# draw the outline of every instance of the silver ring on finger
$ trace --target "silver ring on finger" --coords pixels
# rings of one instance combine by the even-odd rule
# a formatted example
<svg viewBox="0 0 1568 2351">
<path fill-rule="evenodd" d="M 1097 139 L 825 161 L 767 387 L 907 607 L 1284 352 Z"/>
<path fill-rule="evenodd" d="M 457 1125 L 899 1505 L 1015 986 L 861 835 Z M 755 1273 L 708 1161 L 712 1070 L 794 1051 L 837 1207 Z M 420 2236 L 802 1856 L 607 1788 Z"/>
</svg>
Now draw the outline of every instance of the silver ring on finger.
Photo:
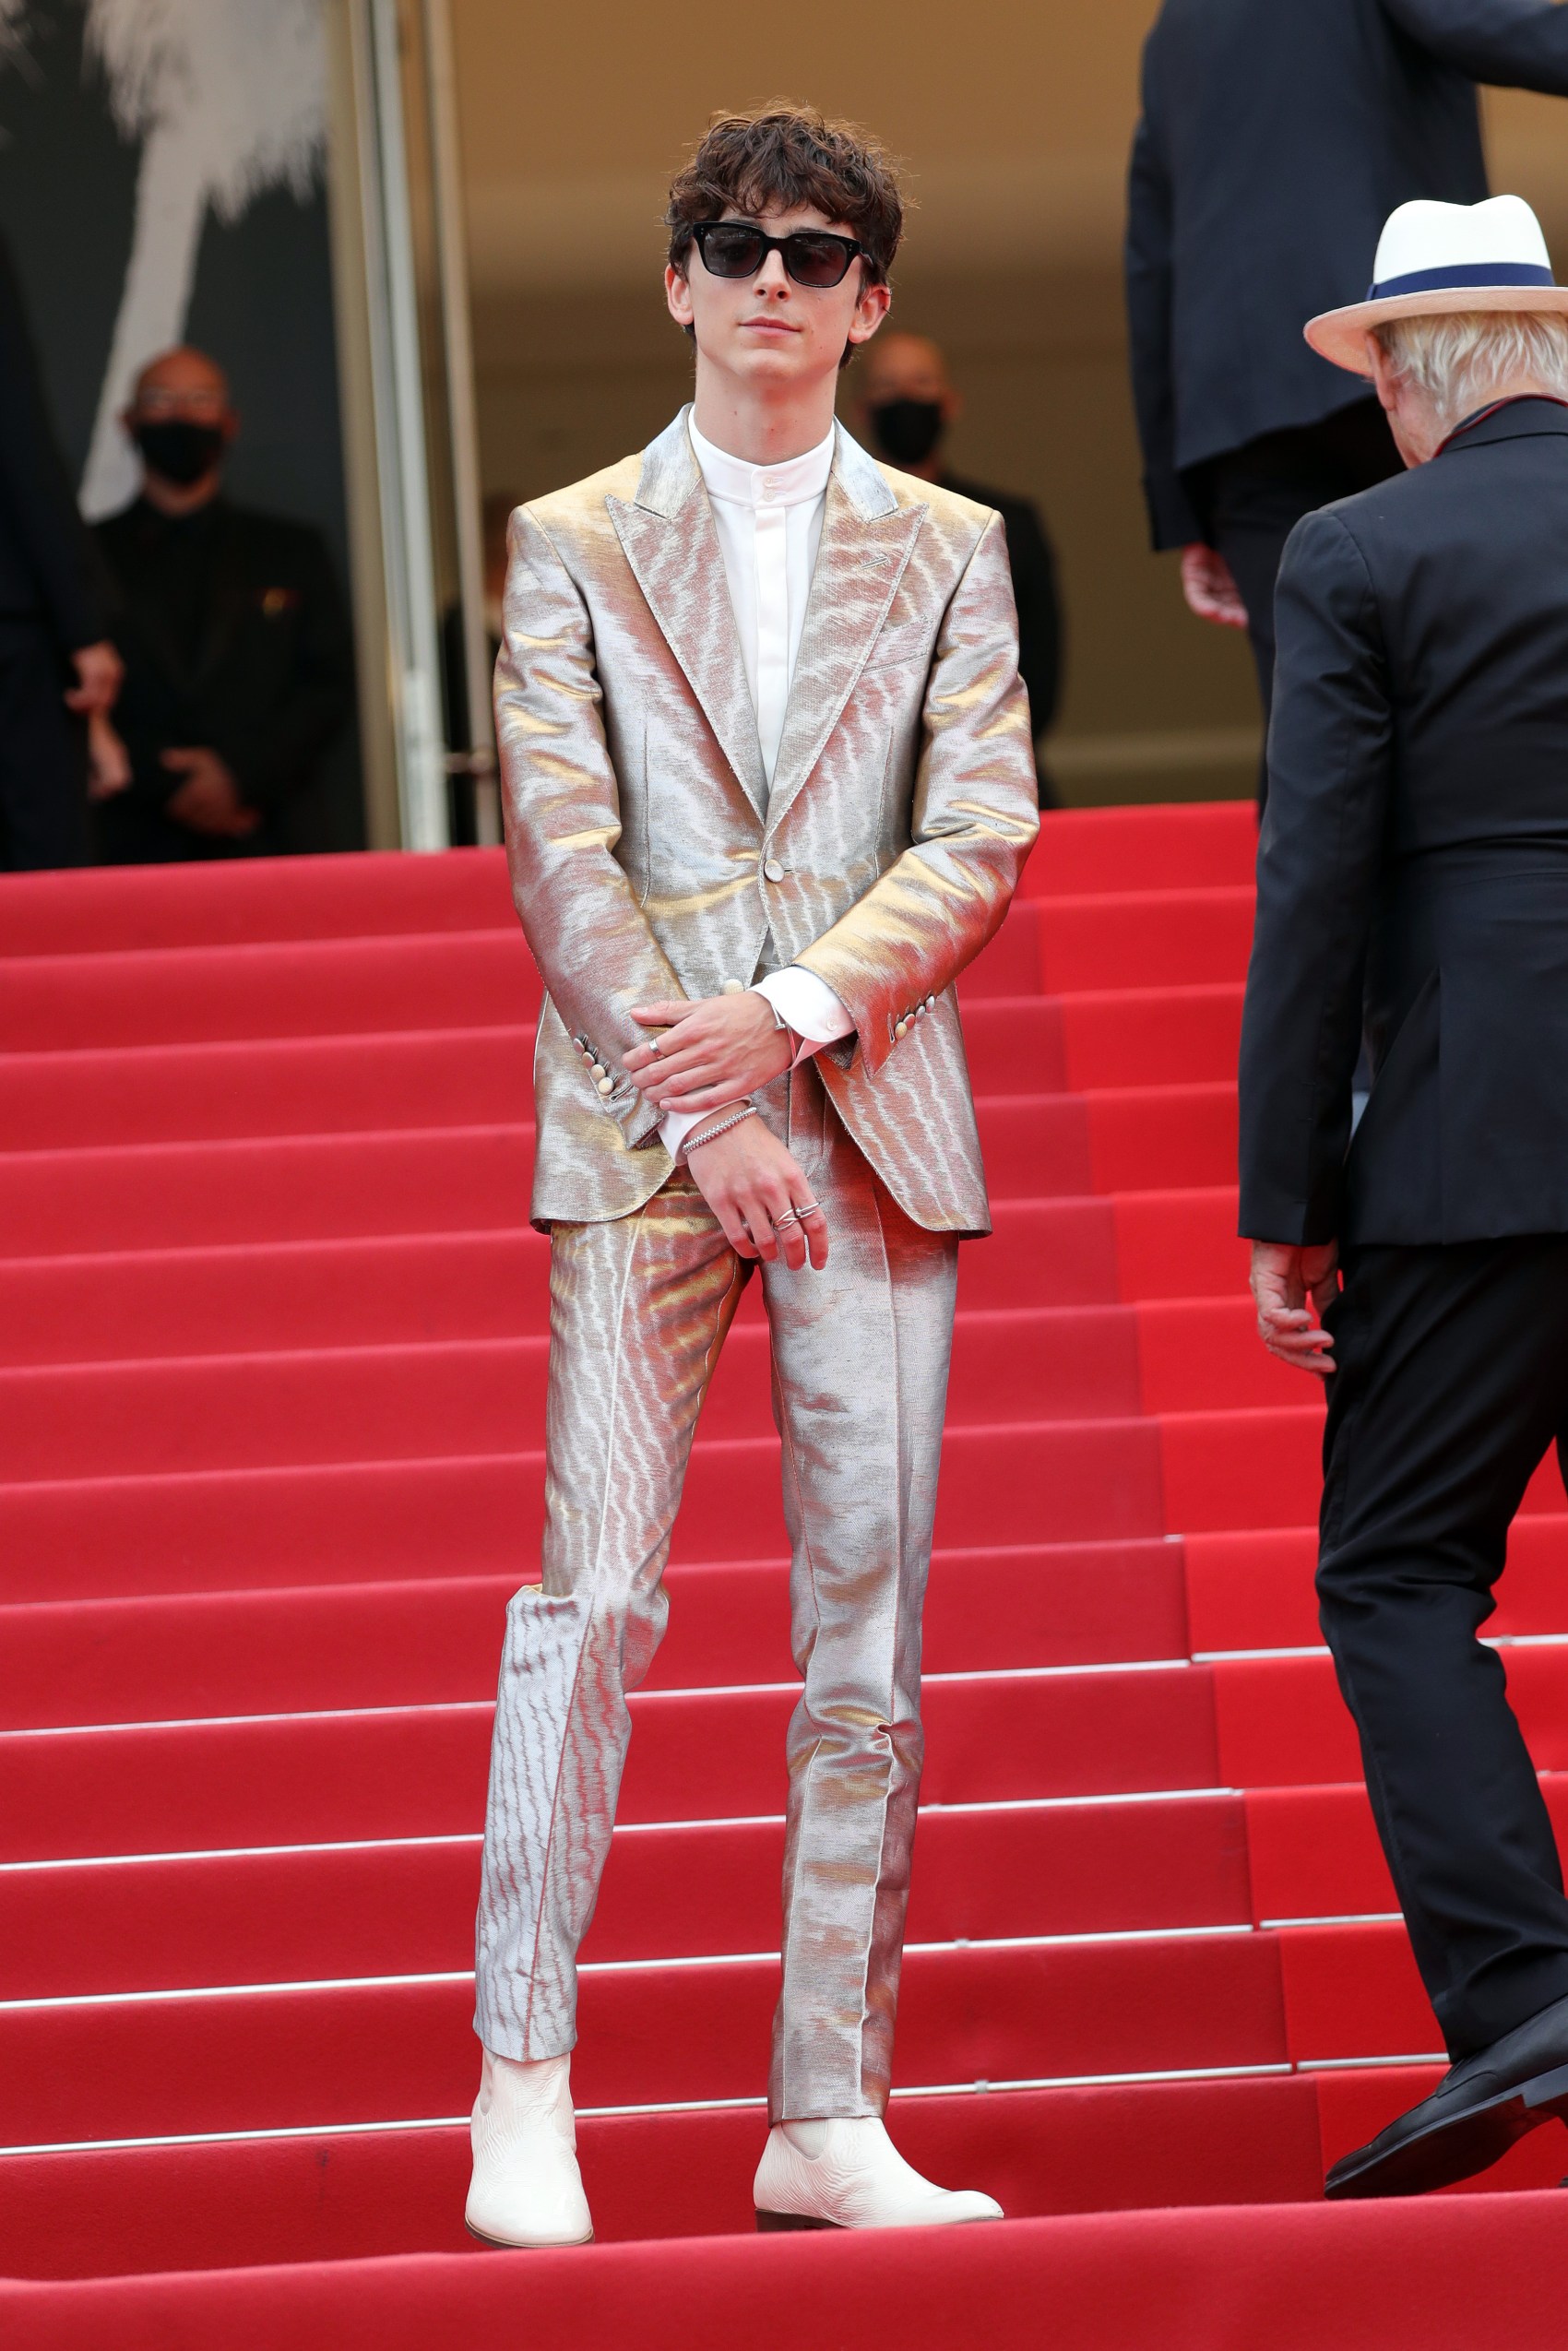
<svg viewBox="0 0 1568 2351">
<path fill-rule="evenodd" d="M 776 1233 L 782 1232 L 786 1228 L 797 1224 L 801 1219 L 801 1212 L 791 1209 L 781 1215 L 776 1216 L 773 1219 L 773 1226 Z"/>
<path fill-rule="evenodd" d="M 814 1216 L 820 1216 L 825 1213 L 817 1203 L 812 1201 L 801 1205 L 800 1208 L 794 1213 L 802 1219 Z"/>
</svg>

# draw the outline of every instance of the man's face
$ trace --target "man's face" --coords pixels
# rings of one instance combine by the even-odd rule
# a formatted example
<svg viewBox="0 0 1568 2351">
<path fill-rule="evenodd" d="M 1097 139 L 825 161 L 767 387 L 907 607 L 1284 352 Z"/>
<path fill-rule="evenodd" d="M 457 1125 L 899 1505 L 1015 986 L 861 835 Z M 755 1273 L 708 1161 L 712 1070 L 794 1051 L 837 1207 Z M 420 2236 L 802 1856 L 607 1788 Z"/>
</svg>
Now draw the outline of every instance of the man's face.
<svg viewBox="0 0 1568 2351">
<path fill-rule="evenodd" d="M 183 487 L 208 475 L 218 466 L 238 426 L 222 372 L 202 353 L 184 349 L 168 352 L 143 371 L 123 422 L 149 469 Z"/>
<path fill-rule="evenodd" d="M 709 365 L 759 391 L 785 392 L 837 374 L 846 344 L 863 342 L 875 333 L 891 299 L 885 285 L 863 286 L 864 265 L 857 256 L 841 283 L 834 288 L 802 287 L 788 276 L 781 253 L 770 251 L 754 277 L 729 279 L 708 273 L 694 243 L 684 274 L 668 267 L 665 285 L 671 313 L 682 326 L 693 326 L 699 353 Z M 849 237 L 853 232 L 809 206 L 750 216 L 731 206 L 722 218 L 750 220 L 774 237 L 811 229 Z"/>
</svg>

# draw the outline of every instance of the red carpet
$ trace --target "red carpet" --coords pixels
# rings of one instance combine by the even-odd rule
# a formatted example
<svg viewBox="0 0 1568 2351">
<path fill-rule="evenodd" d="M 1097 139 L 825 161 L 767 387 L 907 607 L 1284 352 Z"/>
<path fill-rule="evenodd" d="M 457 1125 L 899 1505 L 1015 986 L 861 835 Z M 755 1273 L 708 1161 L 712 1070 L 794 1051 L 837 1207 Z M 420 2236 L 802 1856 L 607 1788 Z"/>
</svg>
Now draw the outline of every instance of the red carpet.
<svg viewBox="0 0 1568 2351">
<path fill-rule="evenodd" d="M 15 2345 L 460 2345 L 521 2315 L 544 2344 L 847 2342 L 1218 2347 L 1557 2343 L 1559 2181 L 1568 2149 L 1553 2125 L 1460 2195 L 1351 2213 L 1320 2205 L 1322 2167 L 1430 2084 L 1436 2049 L 1315 1623 L 1311 1585 L 1321 1404 L 1256 1346 L 1233 1226 L 1234 1060 L 1250 915 L 1251 811 L 1240 806 L 1080 813 L 1049 822 L 1021 905 L 961 990 L 997 1209 L 997 1238 L 966 1252 L 927 1646 L 929 1752 L 897 2059 L 899 2143 L 927 2169 L 998 2193 L 1011 2225 L 916 2240 L 755 2240 L 748 2209 L 775 1981 L 782 1726 L 790 1705 L 782 1532 L 759 1313 L 747 1302 L 704 1418 L 671 1571 L 672 1630 L 642 1694 L 612 1865 L 585 1956 L 580 2143 L 601 2246 L 574 2258 L 481 2256 L 462 2233 L 472 1918 L 493 1676 L 506 1592 L 529 1574 L 540 1509 L 546 1245 L 526 1227 L 533 976 L 493 853 L 7 880 L 0 889 L 0 2328 Z M 1568 1823 L 1568 1516 L 1554 1469 L 1532 1489 L 1494 1631 L 1555 1811 Z"/>
</svg>

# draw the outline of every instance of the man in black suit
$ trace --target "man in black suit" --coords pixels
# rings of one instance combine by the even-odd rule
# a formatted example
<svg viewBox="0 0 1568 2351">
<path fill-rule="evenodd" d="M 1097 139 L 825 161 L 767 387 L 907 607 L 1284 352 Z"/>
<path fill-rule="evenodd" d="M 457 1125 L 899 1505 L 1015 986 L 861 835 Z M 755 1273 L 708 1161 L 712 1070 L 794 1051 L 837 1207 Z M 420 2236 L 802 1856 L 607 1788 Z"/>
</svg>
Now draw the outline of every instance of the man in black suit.
<svg viewBox="0 0 1568 2351">
<path fill-rule="evenodd" d="M 858 356 L 858 402 L 861 426 L 886 462 L 1000 513 L 1003 518 L 1018 619 L 1019 671 L 1028 693 L 1040 805 L 1055 806 L 1056 795 L 1042 760 L 1043 742 L 1056 715 L 1061 687 L 1063 627 L 1053 551 L 1036 505 L 1027 498 L 976 483 L 952 473 L 942 457 L 946 433 L 963 409 L 940 347 L 923 335 L 885 332 Z"/>
<path fill-rule="evenodd" d="M 129 507 L 97 527 L 98 543 L 121 596 L 114 633 L 126 670 L 116 721 L 130 758 L 130 784 L 97 807 L 101 853 L 110 862 L 163 861 L 279 851 L 289 845 L 282 820 L 289 804 L 312 789 L 324 754 L 347 719 L 352 698 L 351 638 L 326 548 L 314 528 L 233 506 L 221 495 L 222 459 L 238 426 L 221 370 L 202 353 L 183 349 L 167 352 L 143 371 L 124 422 L 143 457 L 144 491 Z"/>
<path fill-rule="evenodd" d="M 1373 298 L 1311 324 L 1314 347 L 1372 380 L 1410 471 L 1302 520 L 1286 548 L 1277 590 L 1278 662 L 1241 1052 L 1241 1231 L 1251 1237 L 1261 1334 L 1277 1356 L 1329 1377 L 1318 1585 L 1323 1628 L 1360 1738 L 1372 1807 L 1412 1945 L 1454 2065 L 1437 2092 L 1329 2173 L 1331 2196 L 1412 2193 L 1483 2169 L 1524 2131 L 1568 2108 L 1568 1906 L 1553 1834 L 1495 1650 L 1480 1643 L 1515 1511 L 1548 1447 L 1568 1445 L 1568 289 L 1557 289 L 1529 208 L 1509 196 L 1471 208 L 1417 202 L 1396 210 L 1378 249 Z M 1351 1143 L 1351 1088 L 1364 1008 L 1374 1082 Z"/>
<path fill-rule="evenodd" d="M 1568 8 L 1542 0 L 1165 0 L 1143 53 L 1143 110 L 1131 161 L 1126 270 L 1133 380 L 1154 547 L 1182 549 L 1182 589 L 1199 618 L 1249 630 L 1266 720 L 1272 690 L 1274 582 L 1286 537 L 1301 515 L 1399 470 L 1378 404 L 1302 344 L 1301 320 L 1357 297 L 1383 220 L 1401 201 L 1421 196 L 1469 204 L 1487 196 L 1476 82 L 1568 94 Z M 1236 320 L 1247 319 L 1245 364 L 1237 363 Z"/>
<path fill-rule="evenodd" d="M 80 864 L 88 858 L 88 726 L 113 706 L 121 664 L 108 635 L 108 590 L 73 497 L 50 426 L 18 287 L 8 256 L 0 246 L 0 869 L 32 870 Z"/>
</svg>

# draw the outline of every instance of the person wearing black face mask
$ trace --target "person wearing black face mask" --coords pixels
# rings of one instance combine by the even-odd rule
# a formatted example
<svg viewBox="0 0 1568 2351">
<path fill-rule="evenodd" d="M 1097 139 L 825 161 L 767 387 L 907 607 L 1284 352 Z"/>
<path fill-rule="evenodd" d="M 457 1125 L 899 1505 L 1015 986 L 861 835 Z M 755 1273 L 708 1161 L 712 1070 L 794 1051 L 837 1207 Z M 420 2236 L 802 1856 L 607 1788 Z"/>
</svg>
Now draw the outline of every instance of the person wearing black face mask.
<svg viewBox="0 0 1568 2351">
<path fill-rule="evenodd" d="M 1018 617 L 1019 669 L 1028 693 L 1041 806 L 1056 805 L 1057 797 L 1041 758 L 1043 740 L 1056 714 L 1060 692 L 1063 631 L 1053 553 L 1039 513 L 1032 502 L 956 476 L 945 467 L 942 442 L 963 405 L 949 378 L 944 355 L 937 344 L 916 333 L 885 332 L 859 356 L 858 422 L 877 454 L 890 465 L 994 509 L 1003 517 Z"/>
<path fill-rule="evenodd" d="M 146 862 L 278 851 L 290 846 L 286 809 L 314 784 L 323 754 L 348 717 L 352 695 L 352 652 L 347 621 L 323 540 L 310 528 L 234 506 L 221 493 L 222 467 L 238 425 L 221 370 L 200 351 L 167 351 L 144 369 L 123 421 L 143 460 L 143 492 L 129 506 L 97 528 L 98 542 L 122 598 L 115 635 L 127 671 L 115 719 L 129 757 L 129 784 L 95 808 L 100 853 L 109 862 Z"/>
</svg>

